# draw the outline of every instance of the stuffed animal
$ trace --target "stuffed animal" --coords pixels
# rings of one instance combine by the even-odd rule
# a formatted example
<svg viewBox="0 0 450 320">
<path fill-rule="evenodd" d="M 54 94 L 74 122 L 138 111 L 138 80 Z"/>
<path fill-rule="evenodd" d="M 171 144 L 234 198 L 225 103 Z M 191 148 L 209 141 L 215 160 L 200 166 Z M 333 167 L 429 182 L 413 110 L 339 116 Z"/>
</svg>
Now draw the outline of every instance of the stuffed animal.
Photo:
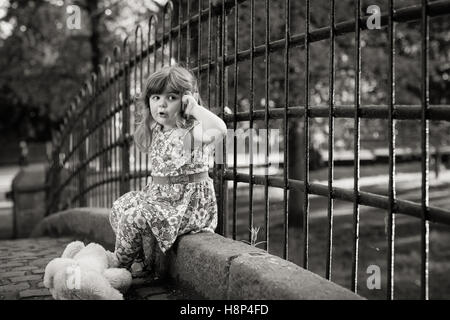
<svg viewBox="0 0 450 320">
<path fill-rule="evenodd" d="M 81 241 L 76 241 L 67 245 L 61 257 L 53 260 L 46 266 L 44 277 L 44 286 L 49 289 L 52 295 L 55 300 L 70 300 L 74 299 L 87 300 L 123 300 L 123 294 L 130 287 L 132 280 L 131 274 L 128 270 L 116 267 L 119 265 L 116 255 L 106 250 L 100 244 L 92 243 L 86 246 Z"/>
</svg>

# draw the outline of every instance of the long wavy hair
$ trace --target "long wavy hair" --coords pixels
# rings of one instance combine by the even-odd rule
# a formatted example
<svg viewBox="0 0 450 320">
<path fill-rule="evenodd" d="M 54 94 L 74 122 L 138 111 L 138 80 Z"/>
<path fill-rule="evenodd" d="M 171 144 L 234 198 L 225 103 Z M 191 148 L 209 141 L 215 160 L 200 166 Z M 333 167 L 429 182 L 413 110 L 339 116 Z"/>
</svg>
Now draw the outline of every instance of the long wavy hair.
<svg viewBox="0 0 450 320">
<path fill-rule="evenodd" d="M 182 66 L 176 65 L 164 67 L 150 75 L 146 81 L 141 94 L 137 95 L 135 100 L 136 108 L 136 127 L 134 135 L 134 141 L 138 149 L 145 154 L 149 152 L 152 139 L 152 131 L 157 124 L 151 115 L 149 99 L 154 94 L 162 94 L 164 91 L 169 92 L 178 92 L 182 96 L 184 92 L 189 91 L 198 97 L 198 104 L 203 105 L 202 101 L 199 95 L 197 80 L 191 72 Z M 190 120 L 180 116 L 176 123 L 178 128 L 186 128 L 189 124 Z"/>
</svg>

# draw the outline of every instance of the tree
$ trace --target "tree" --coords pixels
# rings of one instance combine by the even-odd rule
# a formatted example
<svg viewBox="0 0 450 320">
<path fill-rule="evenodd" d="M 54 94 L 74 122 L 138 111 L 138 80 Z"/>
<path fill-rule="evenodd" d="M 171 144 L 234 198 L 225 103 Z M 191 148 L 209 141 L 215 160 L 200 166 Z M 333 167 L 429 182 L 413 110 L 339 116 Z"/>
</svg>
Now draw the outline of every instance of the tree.
<svg viewBox="0 0 450 320">
<path fill-rule="evenodd" d="M 115 45 L 121 45 L 123 38 L 116 32 L 121 29 L 120 10 L 127 5 L 129 18 L 135 22 L 141 17 L 148 14 L 148 8 L 155 8 L 154 1 L 129 2 L 101 0 L 90 1 L 82 0 L 72 3 L 81 9 L 81 29 L 69 29 L 66 22 L 69 17 L 68 6 L 61 1 L 11 0 L 3 3 L 0 13 L 0 69 L 2 73 L 0 79 L 0 88 L 2 104 L 0 111 L 2 122 L 0 126 L 11 135 L 19 135 L 23 138 L 46 140 L 50 139 L 49 126 L 56 129 L 70 102 L 91 72 L 98 72 L 98 65 L 102 63 L 105 55 L 110 53 Z M 39 125 L 32 130 L 34 121 L 26 120 L 36 113 L 43 119 L 44 126 Z M 18 134 L 13 128 L 23 127 Z M 14 119 L 13 126 L 10 119 Z M 1 135 L 5 137 L 5 132 Z"/>
</svg>

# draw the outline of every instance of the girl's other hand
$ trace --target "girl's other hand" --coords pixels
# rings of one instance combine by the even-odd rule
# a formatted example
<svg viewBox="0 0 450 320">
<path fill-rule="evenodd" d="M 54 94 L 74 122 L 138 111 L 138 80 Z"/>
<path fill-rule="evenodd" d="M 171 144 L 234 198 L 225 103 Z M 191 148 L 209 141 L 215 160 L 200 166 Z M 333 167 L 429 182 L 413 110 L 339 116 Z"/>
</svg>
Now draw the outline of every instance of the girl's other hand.
<svg viewBox="0 0 450 320">
<path fill-rule="evenodd" d="M 196 107 L 198 107 L 198 103 L 197 100 L 191 92 L 187 91 L 183 96 L 182 99 L 182 103 L 184 107 L 185 105 L 184 114 L 185 115 L 193 115 L 193 112 Z"/>
</svg>

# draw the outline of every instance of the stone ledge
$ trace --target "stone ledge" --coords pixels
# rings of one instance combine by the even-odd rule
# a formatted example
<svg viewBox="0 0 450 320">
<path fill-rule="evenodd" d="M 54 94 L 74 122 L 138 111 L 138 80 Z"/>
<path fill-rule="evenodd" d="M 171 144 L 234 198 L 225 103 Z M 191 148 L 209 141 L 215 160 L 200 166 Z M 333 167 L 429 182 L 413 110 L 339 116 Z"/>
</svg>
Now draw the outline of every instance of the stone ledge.
<svg viewBox="0 0 450 320">
<path fill-rule="evenodd" d="M 169 265 L 169 275 L 181 286 L 206 299 L 231 300 L 242 300 L 246 299 L 263 300 L 273 300 L 332 299 L 336 300 L 353 299 L 358 300 L 363 298 L 344 288 L 283 259 L 269 254 L 261 249 L 211 233 L 202 233 L 182 236 L 177 241 L 167 257 Z M 43 236 L 75 236 L 79 238 L 100 243 L 108 249 L 113 251 L 115 236 L 109 223 L 109 209 L 80 208 L 69 210 L 51 215 L 43 220 L 31 234 L 36 237 Z"/>
<path fill-rule="evenodd" d="M 229 282 L 227 298 L 233 300 L 249 299 L 282 300 L 348 300 L 361 299 L 352 292 L 329 281 L 290 262 L 266 253 L 260 254 L 248 253 L 244 253 L 232 260 L 229 273 Z"/>
<path fill-rule="evenodd" d="M 170 275 L 181 285 L 193 290 L 203 297 L 210 299 L 227 299 L 229 276 L 230 261 L 242 253 L 265 252 L 261 250 L 244 244 L 244 243 L 225 238 L 219 235 L 210 233 L 203 233 L 192 235 L 185 235 L 178 240 L 170 257 Z"/>
<path fill-rule="evenodd" d="M 109 250 L 114 250 L 115 240 L 115 236 L 109 222 L 109 210 L 102 208 L 77 208 L 53 214 L 43 220 L 33 231 L 30 237 L 35 238 L 46 236 L 60 237 L 65 236 L 74 236 L 82 240 L 87 238 L 90 241 L 99 243 Z"/>
<path fill-rule="evenodd" d="M 194 235 L 187 235 L 180 238 L 170 258 L 170 274 L 179 284 L 191 290 L 208 299 L 231 300 L 335 300 L 359 300 L 363 298 L 344 288 L 281 258 L 269 254 L 265 251 L 215 234 L 202 233 Z"/>
</svg>

